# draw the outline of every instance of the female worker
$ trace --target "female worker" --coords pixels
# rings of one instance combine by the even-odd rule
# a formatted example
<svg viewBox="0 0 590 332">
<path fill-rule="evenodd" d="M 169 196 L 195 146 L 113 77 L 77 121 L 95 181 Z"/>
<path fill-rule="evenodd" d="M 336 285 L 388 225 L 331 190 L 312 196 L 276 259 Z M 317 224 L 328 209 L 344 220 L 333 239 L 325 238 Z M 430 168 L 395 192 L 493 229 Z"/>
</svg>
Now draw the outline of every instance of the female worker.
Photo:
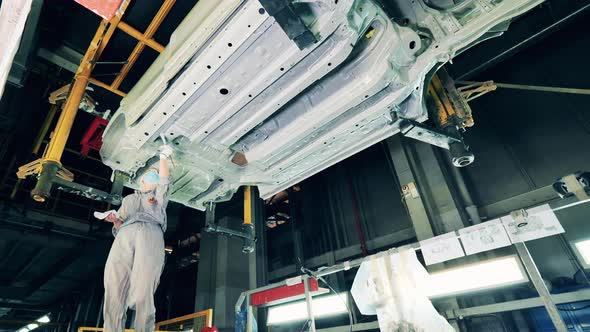
<svg viewBox="0 0 590 332">
<path fill-rule="evenodd" d="M 168 159 L 172 153 L 172 148 L 165 144 L 160 150 L 159 169 L 151 168 L 142 175 L 140 182 L 140 189 L 134 193 L 125 197 L 117 213 L 110 213 L 105 219 L 113 224 L 113 233 L 115 237 L 105 266 L 104 277 L 105 296 L 104 305 L 104 327 L 106 332 L 124 332 L 127 307 L 136 311 L 135 322 L 135 332 L 152 332 L 155 328 L 155 315 L 154 296 L 164 264 L 165 257 L 164 242 L 164 233 L 167 225 L 166 210 L 170 185 Z"/>
</svg>

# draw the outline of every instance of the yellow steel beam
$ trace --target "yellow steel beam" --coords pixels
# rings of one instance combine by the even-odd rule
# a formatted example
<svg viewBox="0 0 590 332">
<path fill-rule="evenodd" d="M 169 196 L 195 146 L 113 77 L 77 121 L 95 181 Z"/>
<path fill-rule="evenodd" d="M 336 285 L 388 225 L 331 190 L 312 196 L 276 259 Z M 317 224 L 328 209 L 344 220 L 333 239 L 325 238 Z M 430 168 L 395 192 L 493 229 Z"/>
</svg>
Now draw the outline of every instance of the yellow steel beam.
<svg viewBox="0 0 590 332">
<path fill-rule="evenodd" d="M 165 49 L 164 46 L 159 43 L 150 37 L 145 35 L 138 30 L 128 24 L 124 22 L 120 22 L 117 27 L 121 30 L 137 40 L 138 40 L 139 44 L 143 44 L 148 46 L 156 51 L 161 53 Z"/>
<path fill-rule="evenodd" d="M 81 101 L 84 96 L 86 87 L 89 81 L 94 65 L 104 50 L 110 40 L 128 5 L 131 0 L 125 0 L 121 8 L 116 15 L 111 21 L 102 20 L 77 70 L 62 111 L 59 118 L 53 134 L 42 158 L 20 167 L 17 173 L 18 178 L 34 174 L 39 174 L 35 188 L 31 192 L 33 199 L 40 202 L 44 201 L 50 194 L 53 181 L 56 176 L 69 181 L 73 181 L 73 174 L 62 167 L 61 159 Z"/>
<path fill-rule="evenodd" d="M 33 148 L 32 150 L 32 154 L 37 155 L 40 149 L 42 143 L 56 114 L 58 109 L 58 105 L 52 104 L 46 116 L 40 131 L 35 139 Z"/>
<path fill-rule="evenodd" d="M 120 9 L 115 16 L 111 19 L 109 27 L 104 36 L 103 40 L 107 41 L 103 43 L 102 42 L 97 51 L 98 55 L 100 56 L 106 47 L 109 41 L 116 30 L 118 26 L 121 22 L 122 17 L 131 1 L 132 0 L 125 0 Z"/>
<path fill-rule="evenodd" d="M 252 225 L 252 202 L 251 187 L 247 185 L 244 189 L 244 220 L 243 224 L 248 225 Z"/>
<path fill-rule="evenodd" d="M 123 22 L 119 23 L 119 28 L 138 40 L 138 42 L 127 60 L 127 63 L 122 68 L 118 76 L 116 77 L 111 85 L 111 88 L 118 89 L 120 85 L 129 72 L 132 67 L 135 63 L 144 49 L 146 45 L 161 53 L 164 49 L 164 47 L 153 39 L 155 33 L 171 9 L 175 2 L 175 0 L 165 0 L 155 16 L 146 30 L 143 34 L 127 24 Z"/>
<path fill-rule="evenodd" d="M 62 112 L 59 118 L 53 135 L 43 160 L 53 161 L 59 163 L 75 118 L 81 100 L 85 91 L 88 80 L 89 69 L 86 69 L 78 74 L 73 84 L 72 89 Z"/>
<path fill-rule="evenodd" d="M 44 157 L 44 161 L 51 161 L 59 163 L 62 155 L 81 101 L 90 78 L 91 73 L 95 63 L 110 40 L 113 34 L 114 29 L 120 22 L 129 1 L 125 1 L 123 7 L 111 21 L 102 20 L 82 60 L 75 76 L 75 79 L 62 112 L 60 116 L 55 130 Z"/>
<path fill-rule="evenodd" d="M 175 0 L 165 0 L 164 2 L 150 23 L 144 34 L 147 38 L 152 38 L 155 33 L 170 11 L 175 3 Z"/>
<path fill-rule="evenodd" d="M 88 82 L 102 88 L 114 93 L 122 97 L 125 97 L 127 94 L 124 92 L 112 87 L 111 86 L 96 79 L 91 77 Z"/>
</svg>

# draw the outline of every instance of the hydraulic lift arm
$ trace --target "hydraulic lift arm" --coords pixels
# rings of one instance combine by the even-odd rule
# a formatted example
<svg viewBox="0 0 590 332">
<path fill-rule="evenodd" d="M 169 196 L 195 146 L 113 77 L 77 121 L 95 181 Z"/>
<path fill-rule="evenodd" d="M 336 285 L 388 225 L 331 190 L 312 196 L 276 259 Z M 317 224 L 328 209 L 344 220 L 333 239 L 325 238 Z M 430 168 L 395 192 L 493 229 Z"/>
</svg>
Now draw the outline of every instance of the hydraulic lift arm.
<svg viewBox="0 0 590 332">
<path fill-rule="evenodd" d="M 90 83 L 123 97 L 127 94 L 119 90 L 120 85 L 143 50 L 147 46 L 159 52 L 164 52 L 164 47 L 152 38 L 155 33 L 172 8 L 176 0 L 164 0 L 161 6 L 148 27 L 143 33 L 139 31 L 122 21 L 123 16 L 131 0 L 124 0 L 116 14 L 109 20 L 103 19 L 100 24 L 83 58 L 75 75 L 73 83 L 69 87 L 67 98 L 48 146 L 41 158 L 20 167 L 17 173 L 19 180 L 31 175 L 37 175 L 37 184 L 30 194 L 35 201 L 43 202 L 48 198 L 56 178 L 61 178 L 60 187 L 69 187 L 72 192 L 85 192 L 81 186 L 93 191 L 92 197 L 107 197 L 106 201 L 116 203 L 120 198 L 116 193 L 109 195 L 101 192 L 96 195 L 95 189 L 72 183 L 73 179 L 73 174 L 64 168 L 60 161 L 78 110 L 85 95 L 86 86 Z M 125 65 L 110 86 L 90 76 L 95 66 L 102 63 L 99 59 L 114 33 L 118 28 L 138 41 L 136 46 L 126 61 L 120 62 Z M 42 136 L 45 137 L 46 129 Z"/>
</svg>

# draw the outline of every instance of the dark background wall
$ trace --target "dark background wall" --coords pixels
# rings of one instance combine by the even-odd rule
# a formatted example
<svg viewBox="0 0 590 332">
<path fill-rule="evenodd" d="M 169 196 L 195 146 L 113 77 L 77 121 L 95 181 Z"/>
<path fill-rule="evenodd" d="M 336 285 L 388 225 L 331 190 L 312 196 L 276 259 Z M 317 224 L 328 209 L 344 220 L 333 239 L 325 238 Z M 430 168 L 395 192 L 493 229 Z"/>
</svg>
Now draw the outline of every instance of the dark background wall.
<svg viewBox="0 0 590 332">
<path fill-rule="evenodd" d="M 470 103 L 476 120 L 476 125 L 465 134 L 466 138 L 476 156 L 476 162 L 463 170 L 477 205 L 484 205 L 551 184 L 564 174 L 590 168 L 590 156 L 588 145 L 590 138 L 590 96 L 503 89 L 499 89 Z M 580 88 L 590 88 L 587 78 L 590 73 L 590 65 L 587 60 L 587 55 L 590 50 L 590 37 L 587 33 L 588 21 L 586 17 L 558 32 L 500 64 L 478 75 L 475 79 L 479 81 L 491 80 L 504 83 Z"/>
</svg>

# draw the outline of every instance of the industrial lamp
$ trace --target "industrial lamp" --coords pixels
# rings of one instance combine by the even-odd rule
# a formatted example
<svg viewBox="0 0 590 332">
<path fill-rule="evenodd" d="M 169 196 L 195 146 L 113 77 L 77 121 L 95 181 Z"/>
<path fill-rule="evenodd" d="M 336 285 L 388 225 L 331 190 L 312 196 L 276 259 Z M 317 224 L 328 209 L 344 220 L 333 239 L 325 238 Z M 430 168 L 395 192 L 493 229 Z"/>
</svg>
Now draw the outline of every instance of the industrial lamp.
<svg viewBox="0 0 590 332">
<path fill-rule="evenodd" d="M 33 330 L 39 327 L 40 325 L 36 323 L 42 323 L 42 324 L 49 323 L 51 320 L 48 313 L 45 315 L 37 319 L 35 323 L 31 323 L 17 330 L 17 332 L 28 332 Z"/>
<path fill-rule="evenodd" d="M 515 255 L 479 262 L 437 272 L 430 273 L 430 285 L 427 294 L 430 299 L 461 294 L 476 291 L 485 290 L 513 285 L 520 283 L 527 282 L 528 278 L 520 262 Z"/>
<path fill-rule="evenodd" d="M 588 240 L 583 240 L 576 242 L 574 242 L 575 248 L 581 258 L 582 258 L 584 267 L 586 268 L 590 267 L 590 239 L 586 239 Z"/>
<path fill-rule="evenodd" d="M 267 325 L 276 325 L 308 319 L 307 305 L 306 301 L 299 301 L 297 302 L 270 307 L 268 313 Z M 339 293 L 341 294 L 325 296 L 312 299 L 312 310 L 314 318 L 326 317 L 346 313 L 348 302 L 347 293 Z"/>
</svg>

